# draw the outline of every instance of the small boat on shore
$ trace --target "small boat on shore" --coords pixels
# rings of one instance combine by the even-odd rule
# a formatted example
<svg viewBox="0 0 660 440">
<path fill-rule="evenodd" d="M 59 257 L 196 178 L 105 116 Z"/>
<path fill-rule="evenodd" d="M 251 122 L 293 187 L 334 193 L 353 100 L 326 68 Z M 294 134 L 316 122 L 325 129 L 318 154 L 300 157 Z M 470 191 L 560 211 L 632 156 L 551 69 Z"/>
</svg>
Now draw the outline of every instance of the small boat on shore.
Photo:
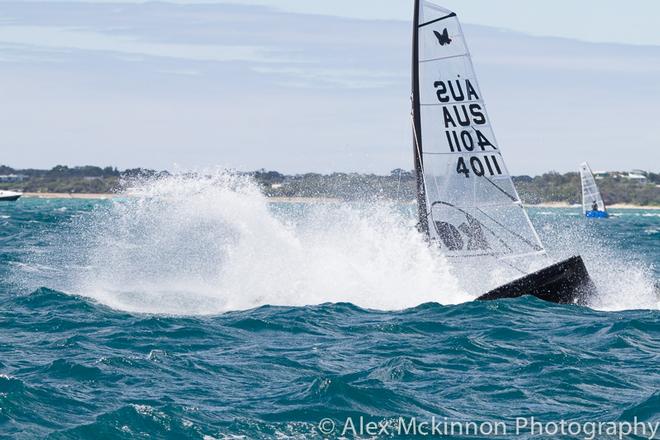
<svg viewBox="0 0 660 440">
<path fill-rule="evenodd" d="M 2 190 L 0 190 L 0 201 L 15 201 L 19 199 L 22 195 L 22 193 L 18 192 Z"/>
</svg>

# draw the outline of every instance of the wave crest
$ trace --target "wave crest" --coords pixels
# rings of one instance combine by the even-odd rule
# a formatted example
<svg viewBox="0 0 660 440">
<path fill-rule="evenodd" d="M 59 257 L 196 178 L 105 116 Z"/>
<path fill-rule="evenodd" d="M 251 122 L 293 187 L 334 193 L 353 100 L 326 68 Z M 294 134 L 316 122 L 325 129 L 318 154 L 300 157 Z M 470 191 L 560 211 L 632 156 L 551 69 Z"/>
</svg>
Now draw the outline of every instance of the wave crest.
<svg viewBox="0 0 660 440">
<path fill-rule="evenodd" d="M 385 203 L 372 204 L 367 209 L 329 203 L 303 204 L 271 204 L 250 179 L 230 173 L 217 173 L 206 177 L 180 175 L 135 181 L 126 190 L 126 195 L 78 220 L 76 227 L 86 245 L 82 272 L 74 284 L 75 293 L 93 298 L 114 308 L 137 312 L 179 314 L 214 314 L 230 310 L 247 309 L 263 305 L 303 305 L 330 302 L 350 302 L 366 308 L 401 309 L 432 301 L 455 303 L 470 300 L 470 296 L 461 291 L 445 260 L 426 246 L 420 235 L 415 232 L 411 219 L 400 207 Z"/>
</svg>

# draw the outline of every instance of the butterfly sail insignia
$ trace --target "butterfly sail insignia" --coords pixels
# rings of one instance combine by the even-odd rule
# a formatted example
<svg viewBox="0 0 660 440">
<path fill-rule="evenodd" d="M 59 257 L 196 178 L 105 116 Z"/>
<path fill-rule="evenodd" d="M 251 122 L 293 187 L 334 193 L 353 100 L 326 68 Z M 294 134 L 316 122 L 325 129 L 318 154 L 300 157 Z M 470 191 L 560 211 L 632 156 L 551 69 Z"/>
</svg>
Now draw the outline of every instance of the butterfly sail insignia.
<svg viewBox="0 0 660 440">
<path fill-rule="evenodd" d="M 493 256 L 506 259 L 544 253 L 544 249 L 522 205 L 506 166 L 492 128 L 461 27 L 457 15 L 428 1 L 420 0 L 415 20 L 416 31 L 413 47 L 413 109 L 415 164 L 418 178 L 420 229 L 449 256 Z"/>
<path fill-rule="evenodd" d="M 437 31 L 433 31 L 435 36 L 438 40 L 438 43 L 442 46 L 446 45 L 451 44 L 452 41 L 448 34 L 448 30 L 446 27 L 442 33 L 441 33 Z"/>
</svg>

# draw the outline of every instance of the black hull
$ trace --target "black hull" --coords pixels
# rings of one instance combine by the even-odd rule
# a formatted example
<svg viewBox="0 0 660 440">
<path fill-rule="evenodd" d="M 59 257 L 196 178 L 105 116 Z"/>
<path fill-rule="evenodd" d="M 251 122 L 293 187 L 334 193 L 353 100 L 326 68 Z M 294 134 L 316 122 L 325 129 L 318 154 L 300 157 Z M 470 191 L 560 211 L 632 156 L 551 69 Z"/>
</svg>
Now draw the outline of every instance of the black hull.
<svg viewBox="0 0 660 440">
<path fill-rule="evenodd" d="M 591 296 L 595 294 L 596 288 L 588 273 L 581 256 L 574 256 L 499 287 L 481 296 L 476 300 L 494 300 L 506 298 L 515 298 L 526 295 L 531 295 L 546 301 L 561 304 L 586 304 Z"/>
<path fill-rule="evenodd" d="M 16 195 L 14 196 L 10 196 L 0 197 L 0 202 L 3 201 L 14 201 L 18 200 L 21 196 L 22 195 Z"/>
</svg>

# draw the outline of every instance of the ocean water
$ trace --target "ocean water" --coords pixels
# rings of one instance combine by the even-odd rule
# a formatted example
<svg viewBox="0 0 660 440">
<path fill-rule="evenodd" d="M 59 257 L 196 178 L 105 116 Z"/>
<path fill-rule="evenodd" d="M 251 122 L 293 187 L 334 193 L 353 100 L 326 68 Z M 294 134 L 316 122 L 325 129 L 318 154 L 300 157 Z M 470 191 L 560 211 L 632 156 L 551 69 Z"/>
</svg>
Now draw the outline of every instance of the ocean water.
<svg viewBox="0 0 660 440">
<path fill-rule="evenodd" d="M 208 180 L 176 178 L 136 183 L 115 200 L 27 199 L 0 205 L 0 438 L 104 439 L 351 438 L 463 438 L 650 438 L 650 431 L 627 433 L 625 422 L 660 423 L 660 306 L 655 285 L 660 277 L 660 210 L 613 210 L 609 220 L 585 220 L 576 209 L 531 209 L 530 214 L 553 259 L 581 252 L 600 292 L 589 307 L 559 306 L 528 298 L 481 303 L 471 301 L 479 292 L 511 276 L 497 271 L 467 281 L 440 255 L 429 249 L 414 231 L 414 206 L 389 204 L 269 203 L 250 182 L 226 175 Z M 506 425 L 506 433 L 446 434 L 396 431 L 404 423 L 431 421 Z M 574 432 L 550 434 L 515 425 L 533 417 L 547 429 L 563 420 L 573 423 Z M 590 423 L 613 423 L 617 432 L 592 432 Z M 367 422 L 380 423 L 379 433 L 366 430 Z"/>
</svg>

